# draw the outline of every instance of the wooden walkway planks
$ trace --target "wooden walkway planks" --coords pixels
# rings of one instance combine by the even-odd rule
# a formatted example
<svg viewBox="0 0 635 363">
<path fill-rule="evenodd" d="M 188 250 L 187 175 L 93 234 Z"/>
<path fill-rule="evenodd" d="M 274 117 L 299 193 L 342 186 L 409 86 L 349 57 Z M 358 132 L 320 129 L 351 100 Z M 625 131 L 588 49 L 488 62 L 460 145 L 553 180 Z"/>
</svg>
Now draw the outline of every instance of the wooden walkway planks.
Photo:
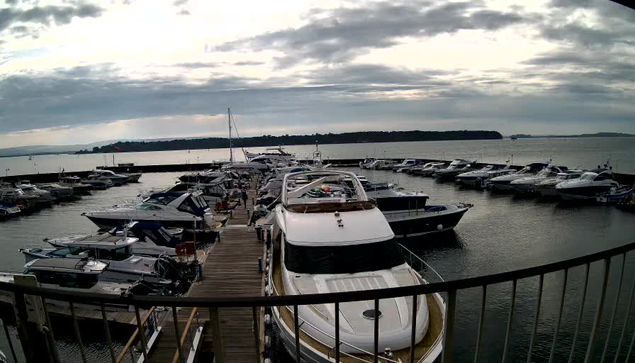
<svg viewBox="0 0 635 363">
<path fill-rule="evenodd" d="M 258 270 L 258 260 L 263 254 L 263 244 L 258 241 L 254 229 L 247 226 L 249 209 L 241 205 L 234 209 L 232 218 L 221 234 L 220 242 L 216 242 L 211 253 L 207 257 L 203 269 L 203 280 L 193 285 L 187 296 L 194 297 L 223 297 L 256 296 L 261 295 L 262 283 L 262 275 Z M 253 312 L 251 308 L 220 308 L 219 313 L 222 338 L 228 362 L 255 362 L 258 355 L 254 335 Z M 157 343 L 150 355 L 150 362 L 171 363 L 176 349 L 176 343 L 171 312 L 162 323 L 163 330 Z M 201 349 L 203 352 L 213 350 L 213 345 L 210 324 L 205 324 L 204 337 Z M 182 309 L 179 313 L 179 333 L 183 334 L 183 328 L 192 309 Z M 209 309 L 199 309 L 200 319 L 207 321 L 209 317 Z M 255 190 L 249 190 L 250 198 L 255 197 Z"/>
</svg>

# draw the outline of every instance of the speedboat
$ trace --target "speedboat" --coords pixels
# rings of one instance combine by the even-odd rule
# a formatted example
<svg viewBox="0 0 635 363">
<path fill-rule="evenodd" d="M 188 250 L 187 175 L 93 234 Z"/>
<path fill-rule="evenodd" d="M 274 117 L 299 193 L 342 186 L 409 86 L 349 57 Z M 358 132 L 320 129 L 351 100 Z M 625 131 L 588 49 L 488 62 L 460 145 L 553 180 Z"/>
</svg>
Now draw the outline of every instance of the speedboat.
<svg viewBox="0 0 635 363">
<path fill-rule="evenodd" d="M 104 190 L 114 186 L 115 185 L 111 179 L 96 174 L 92 174 L 87 176 L 87 178 L 81 180 L 82 184 L 90 185 L 94 189 Z"/>
<path fill-rule="evenodd" d="M 177 285 L 183 287 L 189 280 L 195 278 L 186 272 L 192 271 L 196 272 L 196 268 L 189 268 L 185 265 L 182 266 L 170 257 L 166 256 L 153 257 L 137 256 L 132 253 L 132 247 L 139 239 L 133 238 L 110 236 L 106 234 L 99 239 L 80 239 L 66 243 L 64 247 L 35 247 L 19 249 L 24 254 L 26 263 L 38 259 L 80 259 L 91 258 L 108 264 L 101 277 L 102 281 L 125 282 L 131 283 L 139 280 L 143 280 L 150 284 L 162 286 Z"/>
<path fill-rule="evenodd" d="M 353 173 L 341 171 L 317 171 L 287 175 L 284 180 L 281 201 L 274 210 L 274 243 L 279 244 L 269 269 L 270 292 L 279 295 L 295 295 L 342 292 L 426 284 L 425 280 L 406 263 L 398 248 L 394 234 L 384 216 L 368 198 L 358 178 Z M 410 351 L 413 316 L 412 309 L 416 315 L 414 347 L 417 362 L 433 362 L 442 352 L 442 326 L 444 318 L 444 303 L 439 294 L 431 294 L 419 300 L 415 309 L 407 308 L 410 297 L 381 299 L 377 311 L 365 301 L 339 303 L 341 352 L 352 360 L 365 361 L 374 349 L 374 324 L 379 319 L 379 350 L 393 359 L 385 362 L 407 361 Z M 303 333 L 298 339 L 304 362 L 333 362 L 331 350 L 334 345 L 335 328 L 332 304 L 316 304 L 310 306 L 298 305 L 299 330 Z M 293 309 L 284 306 L 272 308 L 273 317 L 285 347 L 292 352 L 296 349 Z M 352 179 L 353 189 L 348 184 Z"/>
<path fill-rule="evenodd" d="M 57 183 L 38 183 L 37 186 L 39 189 L 47 191 L 58 201 L 65 201 L 72 200 L 75 195 L 74 191 L 72 187 L 63 186 Z"/>
<path fill-rule="evenodd" d="M 21 209 L 16 205 L 12 203 L 0 202 L 0 220 L 5 220 L 14 217 L 18 216 L 21 212 Z"/>
<path fill-rule="evenodd" d="M 369 169 L 369 166 L 377 159 L 373 158 L 365 158 L 364 160 L 360 161 L 359 166 L 362 169 Z"/>
<path fill-rule="evenodd" d="M 434 175 L 439 178 L 449 180 L 454 180 L 457 175 L 473 170 L 471 164 L 475 163 L 476 161 L 471 162 L 467 160 L 461 159 L 455 159 L 445 168 L 439 169 L 435 171 Z"/>
<path fill-rule="evenodd" d="M 142 175 L 142 173 L 138 172 L 140 173 L 121 173 L 120 175 L 126 176 L 127 178 L 127 183 L 138 183 Z"/>
<path fill-rule="evenodd" d="M 379 170 L 391 170 L 392 168 L 397 162 L 393 160 L 389 160 L 380 159 L 373 161 L 368 167 L 368 169 Z"/>
<path fill-rule="evenodd" d="M 217 203 L 228 199 L 228 191 L 226 190 L 222 179 L 217 179 L 216 182 L 210 183 L 203 183 L 181 182 L 178 183 L 173 186 L 162 191 L 152 191 L 144 196 L 147 197 L 152 194 L 159 193 L 180 194 L 189 193 L 198 193 L 205 201 L 209 206 L 213 206 Z"/>
<path fill-rule="evenodd" d="M 376 198 L 377 206 L 381 211 L 385 217 L 397 238 L 401 238 L 416 237 L 431 233 L 441 232 L 451 230 L 458 224 L 471 205 L 462 203 L 439 205 L 427 205 L 428 196 L 421 194 L 410 195 L 405 194 L 393 197 Z"/>
<path fill-rule="evenodd" d="M 603 169 L 605 170 L 597 170 L 589 172 L 585 172 L 580 178 L 564 181 L 556 185 L 556 190 L 560 197 L 565 200 L 595 200 L 597 195 L 609 192 L 614 188 L 619 188 L 619 183 L 613 179 L 613 175 L 611 170 Z"/>
<path fill-rule="evenodd" d="M 601 194 L 597 195 L 596 198 L 597 203 L 602 204 L 620 204 L 631 198 L 635 191 L 635 187 L 629 187 L 624 185 L 617 188 L 613 188 L 608 192 Z"/>
<path fill-rule="evenodd" d="M 555 177 L 551 177 L 543 180 L 536 183 L 535 187 L 537 192 L 541 194 L 541 196 L 546 197 L 557 197 L 556 185 L 564 181 L 572 179 L 577 179 L 582 175 L 584 171 L 578 170 L 567 170 L 566 172 L 558 173 Z"/>
<path fill-rule="evenodd" d="M 226 178 L 226 174 L 224 171 L 212 169 L 210 169 L 202 172 L 190 173 L 182 175 L 179 180 L 183 182 L 196 183 L 205 183 L 203 184 L 214 183 L 224 180 Z"/>
<path fill-rule="evenodd" d="M 172 295 L 173 291 L 168 287 L 157 288 L 142 281 L 137 281 L 133 283 L 116 282 L 102 280 L 103 274 L 109 264 L 92 259 L 84 258 L 80 259 L 48 258 L 33 260 L 24 265 L 23 273 L 0 273 L 0 282 L 22 284 L 28 284 L 35 279 L 40 287 L 74 292 L 107 294 L 115 297 L 129 295 L 143 296 L 148 295 Z M 104 304 L 105 309 L 109 311 L 129 311 L 133 308 L 126 304 Z M 77 303 L 76 308 L 90 310 L 101 309 L 100 305 Z M 47 304 L 68 308 L 68 302 L 51 299 L 46 299 Z"/>
<path fill-rule="evenodd" d="M 412 167 L 413 167 L 417 165 L 422 161 L 420 159 L 408 158 L 397 164 L 392 167 L 393 172 L 398 172 L 400 173 L 405 172 Z"/>
<path fill-rule="evenodd" d="M 202 230 L 209 230 L 215 228 L 214 217 L 208 205 L 198 194 L 186 193 L 182 194 L 164 193 L 154 193 L 139 204 L 131 206 L 115 206 L 107 210 L 88 212 L 83 214 L 101 228 L 108 229 L 125 225 L 128 221 L 151 222 L 156 222 L 166 227 L 170 227 Z"/>
<path fill-rule="evenodd" d="M 115 186 L 120 186 L 127 183 L 128 181 L 128 176 L 126 175 L 117 174 L 110 170 L 102 169 L 97 169 L 92 172 L 92 175 L 96 175 L 103 179 L 109 179 L 114 185 Z"/>
<path fill-rule="evenodd" d="M 174 233 L 166 229 L 158 223 L 144 222 L 136 222 L 136 221 L 119 228 L 114 228 L 105 232 L 101 233 L 53 238 L 45 238 L 43 241 L 48 243 L 54 247 L 59 248 L 66 247 L 77 243 L 96 244 L 104 242 L 111 242 L 115 244 L 127 243 L 131 243 L 131 250 L 134 255 L 154 257 L 165 255 L 172 257 L 176 255 L 175 247 L 182 242 L 181 237 L 177 237 Z"/>
<path fill-rule="evenodd" d="M 58 184 L 64 187 L 68 187 L 72 188 L 75 194 L 90 194 L 90 192 L 93 188 L 93 186 L 88 184 L 82 183 L 81 178 L 74 176 L 63 176 L 59 178 Z"/>
<path fill-rule="evenodd" d="M 527 194 L 536 193 L 537 189 L 536 184 L 547 179 L 555 177 L 560 173 L 564 173 L 568 170 L 567 167 L 561 166 L 555 166 L 549 165 L 536 174 L 511 181 L 510 185 L 516 193 L 523 194 Z"/>
<path fill-rule="evenodd" d="M 282 146 L 278 146 L 280 147 L 267 148 L 265 153 L 251 153 L 247 151 L 244 151 L 244 154 L 248 162 L 255 162 L 271 164 L 289 164 L 295 160 L 295 155 L 290 153 L 286 152 Z"/>
<path fill-rule="evenodd" d="M 509 168 L 509 164 L 504 167 L 497 165 L 487 165 L 480 169 L 463 173 L 456 176 L 456 181 L 463 185 L 481 188 L 485 188 L 487 180 L 493 177 L 502 175 L 516 171 Z M 496 172 L 498 173 L 491 173 Z"/>
<path fill-rule="evenodd" d="M 34 185 L 27 182 L 23 182 L 15 185 L 15 187 L 23 191 L 26 196 L 33 198 L 36 204 L 45 206 L 49 206 L 57 200 L 50 192 L 41 189 Z"/>
<path fill-rule="evenodd" d="M 510 184 L 512 181 L 537 174 L 537 173 L 548 166 L 548 164 L 542 163 L 533 163 L 527 165 L 521 169 L 515 172 L 507 173 L 507 174 L 491 178 L 487 182 L 487 186 L 493 190 L 498 191 L 510 191 L 514 189 Z"/>
<path fill-rule="evenodd" d="M 441 169 L 444 168 L 445 164 L 444 162 L 431 162 L 420 166 L 416 166 L 414 167 L 410 170 L 410 174 L 414 175 L 427 176 L 432 176 L 436 171 Z"/>
</svg>

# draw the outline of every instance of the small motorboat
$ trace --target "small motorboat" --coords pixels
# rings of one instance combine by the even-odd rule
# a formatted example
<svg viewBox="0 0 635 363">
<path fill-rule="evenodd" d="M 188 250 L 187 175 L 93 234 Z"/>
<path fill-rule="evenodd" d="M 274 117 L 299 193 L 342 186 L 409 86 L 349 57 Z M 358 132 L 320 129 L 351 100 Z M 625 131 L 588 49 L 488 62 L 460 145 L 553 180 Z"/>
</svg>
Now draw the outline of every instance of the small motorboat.
<svg viewBox="0 0 635 363">
<path fill-rule="evenodd" d="M 406 172 L 411 168 L 421 163 L 421 159 L 408 158 L 397 164 L 392 167 L 393 172 L 397 172 L 401 173 Z"/>
<path fill-rule="evenodd" d="M 128 181 L 128 177 L 127 175 L 117 174 L 110 170 L 102 169 L 97 169 L 92 172 L 92 175 L 94 175 L 98 176 L 103 179 L 109 179 L 114 185 L 115 186 L 120 186 L 127 183 Z"/>
<path fill-rule="evenodd" d="M 564 181 L 556 185 L 556 190 L 560 197 L 565 200 L 594 200 L 595 202 L 597 196 L 605 193 L 609 193 L 612 189 L 616 189 L 620 187 L 619 183 L 613 179 L 613 175 L 612 171 L 608 169 L 598 170 L 583 173 L 580 178 Z"/>
<path fill-rule="evenodd" d="M 398 163 L 396 162 L 398 161 L 390 160 L 379 159 L 374 161 L 368 166 L 368 169 L 379 170 L 392 170 L 393 166 Z"/>
<path fill-rule="evenodd" d="M 82 184 L 90 185 L 93 189 L 104 190 L 112 187 L 115 185 L 111 179 L 95 174 L 92 174 L 81 180 Z"/>
<path fill-rule="evenodd" d="M 61 176 L 59 179 L 58 184 L 64 187 L 68 187 L 72 188 L 75 194 L 89 194 L 93 188 L 93 186 L 88 184 L 82 183 L 81 178 L 74 176 Z"/>
<path fill-rule="evenodd" d="M 434 176 L 441 179 L 446 180 L 453 180 L 460 174 L 468 172 L 473 170 L 472 166 L 476 161 L 471 162 L 467 160 L 463 159 L 455 159 L 445 168 L 439 169 L 435 171 Z"/>
<path fill-rule="evenodd" d="M 521 169 L 515 172 L 511 172 L 504 175 L 497 176 L 492 178 L 487 181 L 487 187 L 495 191 L 512 191 L 514 190 L 510 183 L 515 180 L 534 175 L 536 174 L 549 165 L 545 163 L 533 163 L 527 165 Z"/>
<path fill-rule="evenodd" d="M 427 205 L 428 196 L 423 194 L 413 195 L 405 194 L 393 197 L 381 198 L 376 198 L 377 206 L 382 212 L 394 233 L 397 238 L 417 237 L 426 234 L 451 230 L 457 225 L 463 216 L 469 209 L 471 205 L 462 203 L 441 205 Z"/>
<path fill-rule="evenodd" d="M 365 158 L 364 160 L 360 161 L 359 166 L 362 169 L 370 169 L 370 165 L 377 159 L 374 158 Z"/>
<path fill-rule="evenodd" d="M 556 185 L 564 181 L 572 179 L 577 179 L 582 175 L 584 171 L 580 170 L 568 170 L 562 173 L 558 173 L 555 177 L 551 177 L 536 183 L 535 187 L 537 192 L 543 197 L 557 197 Z"/>
<path fill-rule="evenodd" d="M 115 206 L 107 210 L 87 212 L 83 214 L 102 229 L 109 229 L 125 225 L 130 221 L 147 222 L 157 222 L 165 227 L 169 227 L 213 231 L 216 227 L 214 217 L 208 205 L 199 193 L 185 193 L 181 194 L 171 193 L 154 193 L 137 205 Z"/>
<path fill-rule="evenodd" d="M 122 173 L 120 174 L 127 177 L 127 183 L 138 183 L 142 175 L 142 173 L 138 172 L 140 173 Z"/>
<path fill-rule="evenodd" d="M 612 188 L 609 192 L 602 194 L 596 196 L 596 201 L 600 204 L 617 204 L 622 203 L 634 195 L 635 187 L 630 187 L 623 185 L 618 188 Z"/>
<path fill-rule="evenodd" d="M 498 165 L 487 165 L 480 169 L 463 173 L 456 176 L 456 181 L 461 184 L 465 186 L 469 186 L 477 188 L 485 188 L 487 182 L 490 178 L 502 175 L 513 172 L 515 172 L 515 170 L 509 168 L 509 165 L 504 166 Z"/>
<path fill-rule="evenodd" d="M 564 173 L 569 169 L 564 166 L 554 166 L 550 165 L 545 168 L 539 172 L 537 174 L 517 179 L 510 182 L 510 186 L 513 188 L 516 193 L 523 194 L 532 194 L 538 192 L 536 184 L 547 179 L 555 177 L 559 174 Z"/>
<path fill-rule="evenodd" d="M 0 220 L 6 220 L 20 215 L 21 211 L 20 207 L 12 203 L 2 202 L 0 200 Z"/>
<path fill-rule="evenodd" d="M 49 191 L 43 190 L 32 184 L 26 181 L 16 184 L 15 187 L 23 191 L 26 196 L 33 198 L 33 199 L 37 205 L 46 206 L 50 206 L 57 200 Z"/>
<path fill-rule="evenodd" d="M 47 191 L 58 201 L 69 201 L 75 199 L 75 193 L 73 187 L 63 186 L 57 183 L 38 183 L 37 186 L 39 189 Z"/>
<path fill-rule="evenodd" d="M 436 171 L 444 168 L 446 164 L 442 162 L 432 162 L 421 165 L 413 167 L 410 171 L 409 174 L 415 175 L 426 176 L 426 177 L 433 176 Z"/>
</svg>

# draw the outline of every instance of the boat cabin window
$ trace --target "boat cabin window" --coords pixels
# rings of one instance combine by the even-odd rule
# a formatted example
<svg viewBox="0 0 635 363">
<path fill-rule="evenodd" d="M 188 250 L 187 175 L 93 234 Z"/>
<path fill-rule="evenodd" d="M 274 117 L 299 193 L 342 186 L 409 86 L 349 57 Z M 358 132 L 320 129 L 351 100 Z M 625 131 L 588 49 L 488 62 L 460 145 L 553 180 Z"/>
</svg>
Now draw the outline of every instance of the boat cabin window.
<svg viewBox="0 0 635 363">
<path fill-rule="evenodd" d="M 609 174 L 605 173 L 599 173 L 595 179 L 596 181 L 607 180 L 611 180 L 612 178 Z"/>
<path fill-rule="evenodd" d="M 143 204 L 138 204 L 135 208 L 135 209 L 140 210 L 161 210 L 161 208 L 159 206 L 150 204 L 142 203 Z"/>
<path fill-rule="evenodd" d="M 580 178 L 581 180 L 592 181 L 596 178 L 597 174 L 593 173 L 584 173 Z"/>
<path fill-rule="evenodd" d="M 394 239 L 388 241 L 366 244 L 343 246 L 329 246 L 315 247 L 301 246 L 285 243 L 285 265 L 288 270 L 298 273 L 317 274 L 333 274 L 354 273 L 387 269 L 403 264 L 405 261 Z"/>
<path fill-rule="evenodd" d="M 121 248 L 113 249 L 91 249 L 89 252 L 89 257 L 93 257 L 97 259 L 109 260 L 116 261 L 121 261 L 126 259 L 132 255 L 130 247 L 126 246 Z"/>
<path fill-rule="evenodd" d="M 27 274 L 32 274 L 36 276 L 37 280 L 41 283 L 58 285 L 62 287 L 77 288 L 89 288 L 95 285 L 98 281 L 98 274 L 86 274 L 70 273 L 54 271 L 26 271 Z"/>
<path fill-rule="evenodd" d="M 167 205 L 180 196 L 177 195 L 159 195 L 161 196 L 157 196 L 151 197 L 145 200 L 144 203 L 149 204 L 163 205 Z"/>
</svg>

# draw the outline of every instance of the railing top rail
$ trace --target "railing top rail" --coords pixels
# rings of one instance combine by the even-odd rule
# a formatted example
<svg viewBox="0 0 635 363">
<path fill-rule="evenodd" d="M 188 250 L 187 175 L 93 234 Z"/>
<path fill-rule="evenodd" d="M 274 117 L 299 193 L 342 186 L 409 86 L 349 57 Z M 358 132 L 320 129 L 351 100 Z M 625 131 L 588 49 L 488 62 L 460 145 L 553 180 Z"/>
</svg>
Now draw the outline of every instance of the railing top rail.
<svg viewBox="0 0 635 363">
<path fill-rule="evenodd" d="M 378 299 L 383 299 L 407 296 L 428 294 L 477 287 L 525 278 L 562 270 L 602 260 L 635 250 L 635 241 L 621 246 L 590 254 L 570 259 L 527 268 L 482 276 L 422 285 L 415 285 L 402 287 L 337 293 L 276 296 L 233 297 L 214 297 L 206 298 L 162 296 L 131 296 L 123 297 L 104 294 L 62 291 L 55 289 L 17 285 L 10 283 L 0 283 L 0 290 L 42 296 L 48 299 L 53 299 L 91 304 L 107 303 L 130 304 L 146 306 L 205 307 L 247 307 L 322 304 Z"/>
</svg>

